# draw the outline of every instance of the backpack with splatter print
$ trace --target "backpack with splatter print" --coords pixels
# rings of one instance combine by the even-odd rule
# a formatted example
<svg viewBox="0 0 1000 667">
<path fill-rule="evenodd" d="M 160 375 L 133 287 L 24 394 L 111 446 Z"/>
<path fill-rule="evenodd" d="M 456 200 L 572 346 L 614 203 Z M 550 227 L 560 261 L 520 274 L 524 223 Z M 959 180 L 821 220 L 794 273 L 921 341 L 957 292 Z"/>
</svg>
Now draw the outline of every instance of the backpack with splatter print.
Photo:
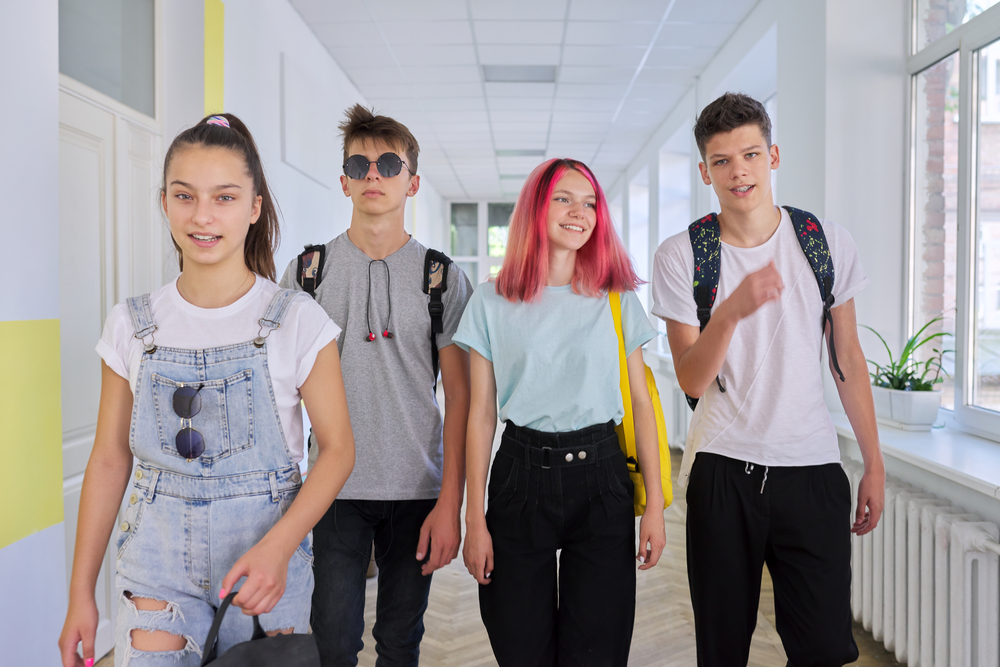
<svg viewBox="0 0 1000 667">
<path fill-rule="evenodd" d="M 718 287 L 721 261 L 721 234 L 717 215 L 712 213 L 690 224 L 688 231 L 694 255 L 693 291 L 701 332 L 705 329 L 710 319 Z M 789 214 L 799 243 L 810 264 L 816 278 L 823 304 L 823 327 L 830 323 L 829 346 L 830 356 L 834 367 L 841 381 L 845 380 L 836 357 L 831 310 L 834 303 L 833 289 L 835 274 L 828 242 L 817 217 L 805 211 L 788 206 L 783 206 Z M 692 410 L 697 406 L 698 399 L 686 396 L 688 403 Z M 717 376 L 716 382 L 721 392 L 727 391 Z"/>
</svg>

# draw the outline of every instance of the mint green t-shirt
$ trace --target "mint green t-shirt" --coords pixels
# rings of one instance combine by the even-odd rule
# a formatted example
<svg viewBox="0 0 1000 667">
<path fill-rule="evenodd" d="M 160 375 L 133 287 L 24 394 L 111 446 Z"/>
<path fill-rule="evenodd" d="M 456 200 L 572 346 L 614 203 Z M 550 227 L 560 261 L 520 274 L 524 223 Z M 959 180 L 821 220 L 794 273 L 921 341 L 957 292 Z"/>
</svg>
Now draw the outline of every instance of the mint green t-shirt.
<svg viewBox="0 0 1000 667">
<path fill-rule="evenodd" d="M 465 350 L 473 349 L 493 363 L 501 420 L 544 432 L 567 432 L 610 421 L 620 422 L 624 414 L 619 385 L 618 343 L 608 297 L 586 297 L 573 292 L 571 286 L 546 287 L 539 301 L 531 303 L 512 303 L 496 293 L 494 283 L 486 282 L 478 286 L 467 305 L 453 341 Z M 627 356 L 656 335 L 634 291 L 621 296 L 623 329 Z"/>
</svg>

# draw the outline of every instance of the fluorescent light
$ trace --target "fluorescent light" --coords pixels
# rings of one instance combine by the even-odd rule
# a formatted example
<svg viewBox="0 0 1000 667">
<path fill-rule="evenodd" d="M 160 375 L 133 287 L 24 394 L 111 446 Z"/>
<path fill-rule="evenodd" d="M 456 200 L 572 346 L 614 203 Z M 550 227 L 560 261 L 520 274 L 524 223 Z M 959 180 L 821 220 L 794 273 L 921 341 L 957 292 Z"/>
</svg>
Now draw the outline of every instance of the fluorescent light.
<svg viewBox="0 0 1000 667">
<path fill-rule="evenodd" d="M 488 82 L 540 83 L 554 83 L 556 79 L 556 66 L 548 65 L 482 65 L 484 80 Z"/>
<path fill-rule="evenodd" d="M 546 152 L 542 149 L 501 149 L 496 151 L 496 157 L 531 157 L 544 156 Z"/>
</svg>

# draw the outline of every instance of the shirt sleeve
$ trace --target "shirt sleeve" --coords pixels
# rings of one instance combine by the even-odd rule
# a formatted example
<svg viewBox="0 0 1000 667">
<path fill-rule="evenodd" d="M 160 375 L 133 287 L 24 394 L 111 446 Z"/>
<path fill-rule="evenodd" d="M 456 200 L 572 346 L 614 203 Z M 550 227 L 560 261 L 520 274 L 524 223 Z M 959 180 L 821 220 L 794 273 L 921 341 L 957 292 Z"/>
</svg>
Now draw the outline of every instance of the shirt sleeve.
<svg viewBox="0 0 1000 667">
<path fill-rule="evenodd" d="M 846 303 L 867 287 L 870 281 L 861 265 L 859 251 L 849 232 L 838 224 L 821 221 L 830 249 L 834 265 L 835 276 L 834 287 L 834 307 Z"/>
<path fill-rule="evenodd" d="M 686 231 L 666 240 L 655 252 L 652 275 L 652 294 L 653 302 L 651 313 L 659 318 L 672 320 L 691 326 L 699 326 L 697 307 L 693 295 L 694 257 Z"/>
<path fill-rule="evenodd" d="M 495 289 L 493 282 L 486 282 L 479 286 L 468 301 L 452 341 L 466 351 L 474 349 L 489 361 L 493 361 L 486 310 L 482 292 L 486 289 Z"/>
<path fill-rule="evenodd" d="M 294 316 L 296 323 L 296 362 L 295 385 L 298 390 L 309 376 L 315 364 L 319 351 L 338 338 L 341 328 L 331 319 L 323 308 L 313 300 L 299 297 L 294 304 L 295 312 L 290 312 L 288 316 Z"/>
<path fill-rule="evenodd" d="M 443 324 L 443 332 L 436 337 L 436 343 L 439 350 L 453 343 L 453 338 L 459 327 L 463 314 L 472 295 L 473 291 L 470 281 L 462 270 L 456 263 L 452 262 L 448 269 L 447 288 L 444 293 L 442 299 L 444 305 Z"/>
<path fill-rule="evenodd" d="M 630 356 L 635 350 L 656 337 L 656 331 L 650 322 L 635 292 L 626 292 L 621 295 L 621 305 L 623 329 L 623 334 L 625 339 L 626 357 Z"/>
<path fill-rule="evenodd" d="M 133 339 L 133 328 L 126 304 L 120 303 L 114 306 L 107 319 L 100 339 L 96 347 L 97 353 L 109 368 L 119 375 L 127 380 L 129 379 L 129 344 Z"/>
</svg>

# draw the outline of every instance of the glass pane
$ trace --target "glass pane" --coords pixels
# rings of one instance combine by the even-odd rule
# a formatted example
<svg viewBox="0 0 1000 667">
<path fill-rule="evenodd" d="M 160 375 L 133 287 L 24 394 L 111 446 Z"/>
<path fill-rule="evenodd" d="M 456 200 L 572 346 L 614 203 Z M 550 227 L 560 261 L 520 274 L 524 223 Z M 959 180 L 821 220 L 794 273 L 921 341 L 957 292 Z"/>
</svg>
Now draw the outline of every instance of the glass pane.
<svg viewBox="0 0 1000 667">
<path fill-rule="evenodd" d="M 510 217 L 514 208 L 514 203 L 489 203 L 488 208 L 488 216 L 487 239 L 488 257 L 501 257 L 505 255 L 509 226 Z"/>
<path fill-rule="evenodd" d="M 496 277 L 500 270 L 502 265 L 491 265 L 489 268 L 489 273 L 490 277 Z"/>
<path fill-rule="evenodd" d="M 916 75 L 916 106 L 914 188 L 916 310 L 913 323 L 915 331 L 934 318 L 943 317 L 942 321 L 930 328 L 928 332 L 942 331 L 953 335 L 955 331 L 957 227 L 958 113 L 959 57 L 957 53 Z M 953 354 L 945 355 L 943 366 L 947 374 L 942 385 L 942 407 L 954 410 Z M 924 361 L 934 354 L 931 348 L 954 349 L 954 337 L 948 336 L 918 350 L 919 358 Z"/>
<path fill-rule="evenodd" d="M 464 271 L 471 284 L 475 287 L 478 283 L 477 267 L 478 262 L 473 261 L 465 262 L 460 261 L 454 263 Z"/>
<path fill-rule="evenodd" d="M 61 72 L 149 116 L 154 116 L 154 0 L 59 0 L 59 68 Z"/>
<path fill-rule="evenodd" d="M 649 280 L 649 201 L 648 168 L 643 168 L 633 179 L 629 185 L 629 232 L 628 250 L 637 273 L 642 280 Z M 643 284 L 637 290 L 637 294 L 644 308 L 648 309 L 648 284 Z"/>
<path fill-rule="evenodd" d="M 456 256 L 478 256 L 478 205 L 474 203 L 457 203 L 451 205 L 451 255 Z"/>
<path fill-rule="evenodd" d="M 667 238 L 685 230 L 692 220 L 690 201 L 692 170 L 695 166 L 692 162 L 690 153 L 691 131 L 690 125 L 684 122 L 659 151 L 659 206 L 657 244 L 661 243 Z"/>
<path fill-rule="evenodd" d="M 949 33 L 957 27 L 969 21 L 994 5 L 1000 0 L 918 0 L 915 19 L 917 23 L 917 37 L 916 50 L 920 50 L 933 41 Z"/>
<path fill-rule="evenodd" d="M 973 405 L 1000 412 L 1000 88 L 998 80 L 1000 73 L 1000 40 L 981 50 L 979 59 L 980 91 L 977 201 L 978 207 L 976 226 L 976 288 L 975 292 L 976 312 L 975 342 L 973 364 Z"/>
</svg>

